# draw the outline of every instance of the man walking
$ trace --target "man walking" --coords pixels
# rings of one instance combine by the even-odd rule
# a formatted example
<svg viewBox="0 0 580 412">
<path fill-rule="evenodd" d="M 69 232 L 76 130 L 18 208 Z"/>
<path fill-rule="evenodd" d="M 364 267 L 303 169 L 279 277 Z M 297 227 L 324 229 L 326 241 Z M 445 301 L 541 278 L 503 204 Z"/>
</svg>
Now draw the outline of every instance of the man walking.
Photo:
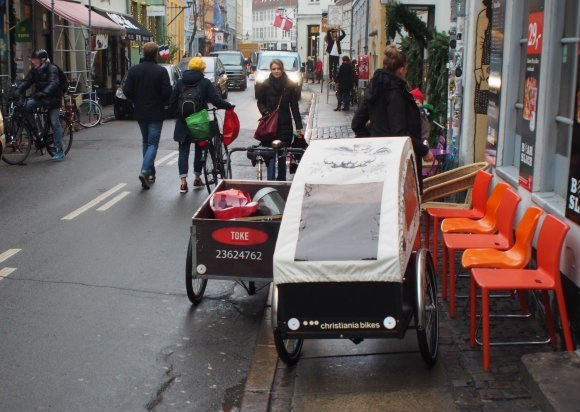
<svg viewBox="0 0 580 412">
<path fill-rule="evenodd" d="M 139 176 L 143 189 L 150 189 L 150 183 L 155 182 L 155 170 L 154 163 L 158 148 L 165 112 L 164 106 L 171 96 L 171 89 L 168 72 L 162 67 L 157 64 L 156 60 L 158 53 L 158 45 L 153 42 L 148 42 L 143 47 L 143 57 L 138 65 L 134 66 L 129 70 L 125 84 L 122 91 L 134 105 L 133 115 L 139 126 L 142 136 L 142 142 L 143 160 Z"/>
<path fill-rule="evenodd" d="M 348 56 L 342 56 L 342 64 L 339 69 L 335 81 L 338 86 L 338 104 L 334 111 L 338 111 L 341 110 L 341 104 L 343 111 L 348 111 L 350 104 L 350 96 L 354 81 L 354 71 L 351 64 Z"/>
</svg>

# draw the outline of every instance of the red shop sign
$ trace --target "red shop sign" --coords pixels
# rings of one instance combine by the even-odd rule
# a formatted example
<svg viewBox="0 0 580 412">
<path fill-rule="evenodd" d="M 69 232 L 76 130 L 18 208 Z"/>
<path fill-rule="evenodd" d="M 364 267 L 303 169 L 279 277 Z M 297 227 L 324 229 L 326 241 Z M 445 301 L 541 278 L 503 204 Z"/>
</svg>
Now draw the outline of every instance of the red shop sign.
<svg viewBox="0 0 580 412">
<path fill-rule="evenodd" d="M 541 54 L 542 48 L 543 26 L 544 14 L 543 10 L 538 12 L 534 12 L 529 14 L 528 23 L 528 34 L 527 51 L 526 49 L 528 55 L 537 55 Z"/>
</svg>

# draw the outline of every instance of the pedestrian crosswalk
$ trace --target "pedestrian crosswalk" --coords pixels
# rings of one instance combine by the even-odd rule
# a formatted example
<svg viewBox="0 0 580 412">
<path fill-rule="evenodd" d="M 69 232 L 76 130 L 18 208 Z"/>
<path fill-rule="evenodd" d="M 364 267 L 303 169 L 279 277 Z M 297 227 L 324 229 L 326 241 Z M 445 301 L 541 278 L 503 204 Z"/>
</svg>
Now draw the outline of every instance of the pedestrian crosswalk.
<svg viewBox="0 0 580 412">
<path fill-rule="evenodd" d="M 16 248 L 12 249 L 8 249 L 0 254 L 0 264 L 9 259 L 21 251 L 21 249 L 17 249 Z M 0 280 L 2 280 L 7 277 L 15 271 L 18 269 L 15 267 L 0 267 Z"/>
</svg>

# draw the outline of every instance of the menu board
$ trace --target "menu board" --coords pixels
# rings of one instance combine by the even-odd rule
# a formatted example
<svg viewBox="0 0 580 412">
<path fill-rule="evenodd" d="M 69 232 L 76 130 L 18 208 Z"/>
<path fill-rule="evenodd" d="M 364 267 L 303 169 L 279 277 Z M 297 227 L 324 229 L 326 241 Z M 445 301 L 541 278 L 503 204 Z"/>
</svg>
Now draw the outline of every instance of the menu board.
<svg viewBox="0 0 580 412">
<path fill-rule="evenodd" d="M 573 124 L 570 163 L 568 182 L 568 191 L 566 199 L 566 217 L 580 225 L 580 46 L 578 49 L 578 58 L 575 100 L 575 106 Z"/>
<path fill-rule="evenodd" d="M 492 167 L 496 166 L 497 141 L 499 132 L 499 123 L 501 92 L 502 64 L 505 15 L 505 3 L 502 1 L 495 1 L 491 3 L 492 11 L 491 47 L 490 58 L 490 71 L 488 83 L 489 86 L 487 134 L 486 142 L 485 159 Z"/>
<path fill-rule="evenodd" d="M 536 134 L 537 109 L 540 75 L 541 57 L 543 34 L 544 8 L 544 0 L 532 0 L 530 6 L 530 11 L 528 19 L 528 39 L 526 53 L 526 68 L 524 81 L 523 110 L 523 119 L 522 138 L 520 150 L 519 181 L 519 185 L 532 192 Z"/>
</svg>

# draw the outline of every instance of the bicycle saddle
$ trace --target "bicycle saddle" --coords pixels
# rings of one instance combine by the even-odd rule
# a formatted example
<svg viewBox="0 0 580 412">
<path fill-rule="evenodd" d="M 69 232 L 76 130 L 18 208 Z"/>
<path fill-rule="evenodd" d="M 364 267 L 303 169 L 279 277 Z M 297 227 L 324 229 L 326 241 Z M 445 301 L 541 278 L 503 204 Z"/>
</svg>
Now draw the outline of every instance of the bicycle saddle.
<svg viewBox="0 0 580 412">
<path fill-rule="evenodd" d="M 255 166 L 260 156 L 267 166 L 270 160 L 274 159 L 274 149 L 268 147 L 258 146 L 252 146 L 246 150 L 247 154 L 247 158 L 252 161 L 252 166 Z"/>
</svg>

